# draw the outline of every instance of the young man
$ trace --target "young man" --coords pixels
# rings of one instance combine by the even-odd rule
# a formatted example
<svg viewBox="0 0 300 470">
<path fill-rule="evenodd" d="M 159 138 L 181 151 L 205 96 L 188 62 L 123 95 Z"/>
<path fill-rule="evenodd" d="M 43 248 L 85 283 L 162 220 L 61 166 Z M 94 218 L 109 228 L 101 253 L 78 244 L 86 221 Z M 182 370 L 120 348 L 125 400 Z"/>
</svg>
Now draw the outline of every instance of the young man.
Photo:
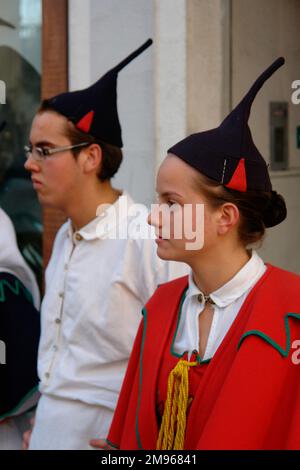
<svg viewBox="0 0 300 470">
<path fill-rule="evenodd" d="M 61 209 L 69 219 L 60 229 L 55 240 L 52 256 L 46 272 L 46 292 L 42 307 L 42 332 L 39 350 L 39 371 L 41 396 L 30 441 L 29 449 L 90 449 L 89 440 L 107 434 L 140 318 L 141 309 L 158 284 L 170 278 L 171 265 L 158 259 L 153 240 L 136 237 L 137 232 L 145 232 L 147 227 L 147 209 L 142 209 L 138 215 L 134 214 L 134 203 L 128 194 L 112 187 L 111 179 L 119 168 L 122 158 L 122 141 L 117 109 L 116 85 L 119 71 L 151 44 L 150 39 L 144 45 L 107 73 L 91 87 L 77 92 L 65 93 L 44 102 L 33 120 L 25 168 L 32 173 L 32 180 L 41 204 Z M 130 237 L 117 237 L 128 223 L 130 227 Z M 103 211 L 103 205 L 111 204 L 107 211 Z M 182 268 L 178 265 L 178 275 L 182 274 Z M 129 211 L 124 210 L 125 203 Z"/>
</svg>

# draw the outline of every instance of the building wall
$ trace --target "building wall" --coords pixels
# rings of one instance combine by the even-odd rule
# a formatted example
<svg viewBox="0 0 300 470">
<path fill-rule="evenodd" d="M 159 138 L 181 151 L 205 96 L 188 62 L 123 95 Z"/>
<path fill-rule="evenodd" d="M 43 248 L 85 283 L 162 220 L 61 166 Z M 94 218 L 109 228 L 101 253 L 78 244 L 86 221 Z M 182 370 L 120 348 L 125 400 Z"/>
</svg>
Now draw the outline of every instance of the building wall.
<svg viewBox="0 0 300 470">
<path fill-rule="evenodd" d="M 87 86 L 101 77 L 104 73 L 117 64 L 130 53 L 154 34 L 154 5 L 152 1 L 146 0 L 75 0 L 69 0 L 69 20 L 70 88 L 75 89 Z M 113 181 L 114 186 L 123 189 L 127 189 L 137 201 L 150 204 L 154 196 L 155 139 L 154 124 L 155 105 L 154 92 L 154 50 L 153 46 L 120 72 L 118 79 L 118 107 L 123 136 L 124 148 L 124 158 L 120 171 Z"/>
<path fill-rule="evenodd" d="M 262 70 L 277 57 L 281 55 L 285 57 L 287 63 L 274 74 L 259 93 L 253 105 L 250 120 L 250 125 L 255 143 L 268 162 L 270 159 L 269 101 L 287 101 L 289 117 L 288 122 L 288 170 L 271 173 L 273 187 L 284 196 L 287 204 L 288 214 L 287 220 L 278 226 L 268 230 L 267 236 L 263 247 L 260 251 L 265 260 L 300 273 L 300 253 L 299 249 L 300 229 L 300 149 L 296 148 L 296 126 L 300 124 L 300 105 L 294 105 L 291 101 L 292 90 L 291 85 L 294 80 L 300 78 L 300 44 L 299 40 L 300 4 L 299 0 L 251 0 L 251 8 L 249 0 L 232 0 L 232 106 L 236 104 Z"/>
<path fill-rule="evenodd" d="M 300 2 L 296 0 L 212 0 L 208 2 L 204 0 L 187 0 L 187 127 L 189 133 L 195 132 L 215 127 L 240 100 L 256 78 L 276 57 L 283 55 L 286 59 L 286 65 L 267 82 L 255 100 L 249 122 L 255 142 L 268 162 L 270 158 L 269 101 L 284 101 L 288 102 L 289 118 L 289 166 L 287 171 L 271 172 L 273 187 L 285 197 L 288 210 L 288 219 L 277 227 L 268 230 L 266 238 L 260 252 L 264 259 L 280 266 L 300 273 L 300 254 L 298 246 L 300 238 L 300 150 L 296 148 L 296 126 L 300 124 L 300 105 L 296 106 L 291 103 L 291 82 L 300 77 L 300 48 L 298 28 L 300 17 Z"/>
<path fill-rule="evenodd" d="M 187 120 L 188 133 L 198 132 L 218 126 L 225 115 L 230 111 L 230 93 L 231 89 L 230 76 L 230 2 L 226 0 L 215 0 L 207 2 L 206 0 L 190 0 L 186 3 L 187 7 L 187 100 L 188 107 Z"/>
<path fill-rule="evenodd" d="M 95 80 L 148 37 L 153 37 L 155 45 L 120 74 L 118 88 L 120 117 L 123 130 L 125 160 L 115 183 L 118 187 L 126 188 L 140 201 L 149 205 L 155 197 L 155 173 L 169 146 L 188 134 L 217 126 L 248 89 L 260 72 L 279 55 L 284 55 L 288 63 L 266 84 L 254 103 L 250 125 L 256 144 L 268 162 L 270 153 L 269 122 L 269 101 L 287 101 L 289 105 L 289 170 L 271 173 L 274 187 L 286 197 L 289 215 L 287 221 L 278 227 L 269 231 L 262 253 L 266 260 L 300 273 L 300 255 L 297 247 L 300 236 L 300 224 L 298 217 L 300 206 L 300 151 L 295 144 L 295 132 L 300 120 L 300 105 L 291 105 L 291 82 L 300 78 L 300 55 L 298 33 L 300 10 L 300 0 L 192 0 L 88 0 L 70 0 L 70 84 L 72 89 L 88 85 Z"/>
<path fill-rule="evenodd" d="M 157 172 L 159 165 L 166 155 L 168 148 L 176 142 L 186 136 L 187 130 L 187 72 L 186 68 L 187 60 L 187 3 L 182 0 L 154 0 L 155 10 L 155 34 L 154 38 L 155 44 L 155 66 L 154 70 L 155 82 L 155 132 L 156 148 L 155 153 Z"/>
<path fill-rule="evenodd" d="M 300 118 L 300 107 L 291 104 L 291 82 L 300 77 L 300 46 L 299 35 L 300 13 L 300 0 L 251 0 L 251 8 L 247 9 L 250 0 L 232 0 L 232 72 L 233 105 L 236 103 L 255 77 L 274 59 L 280 55 L 285 56 L 286 64 L 267 82 L 254 103 L 252 116 L 250 120 L 251 128 L 256 138 L 257 145 L 266 159 L 269 159 L 270 151 L 270 142 L 268 128 L 269 101 L 287 101 L 289 105 L 289 169 L 300 168 L 300 149 L 296 149 L 295 142 L 295 128 Z"/>
</svg>

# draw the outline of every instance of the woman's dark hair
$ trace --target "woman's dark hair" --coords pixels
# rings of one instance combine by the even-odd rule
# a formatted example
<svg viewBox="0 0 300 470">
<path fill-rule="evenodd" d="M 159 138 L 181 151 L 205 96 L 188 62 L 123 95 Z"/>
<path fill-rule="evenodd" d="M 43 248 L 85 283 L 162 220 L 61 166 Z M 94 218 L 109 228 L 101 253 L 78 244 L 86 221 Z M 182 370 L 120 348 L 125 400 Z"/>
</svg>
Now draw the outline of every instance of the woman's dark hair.
<svg viewBox="0 0 300 470">
<path fill-rule="evenodd" d="M 102 151 L 102 160 L 100 170 L 97 176 L 102 181 L 110 180 L 117 172 L 121 164 L 123 156 L 122 151 L 119 147 L 109 144 L 77 129 L 72 121 L 68 120 L 68 124 L 66 127 L 66 136 L 70 139 L 72 146 L 86 142 L 90 144 L 95 144 L 99 145 Z M 43 100 L 37 112 L 40 113 L 47 111 L 52 111 L 58 114 L 51 104 L 50 100 Z M 71 151 L 76 159 L 82 149 L 78 148 Z"/>
<path fill-rule="evenodd" d="M 227 202 L 235 204 L 239 210 L 240 216 L 240 221 L 238 231 L 240 239 L 245 246 L 256 243 L 262 240 L 265 233 L 265 229 L 279 224 L 286 218 L 287 214 L 286 204 L 283 197 L 275 191 L 266 192 L 258 191 L 252 191 L 242 192 L 226 188 L 224 186 L 200 173 L 196 178 L 196 187 L 201 191 L 212 206 L 216 208 Z"/>
</svg>

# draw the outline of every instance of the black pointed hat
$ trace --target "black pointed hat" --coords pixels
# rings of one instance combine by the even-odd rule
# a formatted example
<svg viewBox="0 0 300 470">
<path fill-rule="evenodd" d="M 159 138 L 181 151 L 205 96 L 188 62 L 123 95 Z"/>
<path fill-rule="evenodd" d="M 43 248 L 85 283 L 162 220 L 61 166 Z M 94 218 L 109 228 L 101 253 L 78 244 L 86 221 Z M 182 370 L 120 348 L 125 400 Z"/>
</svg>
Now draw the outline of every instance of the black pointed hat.
<svg viewBox="0 0 300 470">
<path fill-rule="evenodd" d="M 248 190 L 271 191 L 272 187 L 266 162 L 254 144 L 248 122 L 252 104 L 258 92 L 269 77 L 280 67 L 285 63 L 284 58 L 280 57 L 269 66 L 258 78 L 242 100 L 223 121 L 219 127 L 206 131 L 190 135 L 170 148 L 167 152 L 174 154 L 205 175 L 229 188 L 244 192 Z"/>
<path fill-rule="evenodd" d="M 74 123 L 76 127 L 82 131 L 90 134 L 96 138 L 121 148 L 123 146 L 121 128 L 118 116 L 117 105 L 117 83 L 118 73 L 134 59 L 152 44 L 152 40 L 148 39 L 145 43 L 116 66 L 110 70 L 95 83 L 91 86 L 82 90 L 71 92 L 62 93 L 54 97 L 49 100 L 50 105 L 58 112 L 66 117 Z"/>
</svg>

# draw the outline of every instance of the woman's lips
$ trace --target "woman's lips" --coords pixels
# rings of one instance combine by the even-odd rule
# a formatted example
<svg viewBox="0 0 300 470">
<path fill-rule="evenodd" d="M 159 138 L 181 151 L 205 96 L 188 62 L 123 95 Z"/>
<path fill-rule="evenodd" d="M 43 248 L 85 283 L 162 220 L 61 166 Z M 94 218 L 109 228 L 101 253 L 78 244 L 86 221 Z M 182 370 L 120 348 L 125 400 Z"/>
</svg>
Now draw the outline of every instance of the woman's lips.
<svg viewBox="0 0 300 470">
<path fill-rule="evenodd" d="M 159 234 L 155 240 L 156 243 L 159 244 L 163 243 L 163 242 L 167 241 L 167 240 L 163 238 L 162 238 Z"/>
</svg>

